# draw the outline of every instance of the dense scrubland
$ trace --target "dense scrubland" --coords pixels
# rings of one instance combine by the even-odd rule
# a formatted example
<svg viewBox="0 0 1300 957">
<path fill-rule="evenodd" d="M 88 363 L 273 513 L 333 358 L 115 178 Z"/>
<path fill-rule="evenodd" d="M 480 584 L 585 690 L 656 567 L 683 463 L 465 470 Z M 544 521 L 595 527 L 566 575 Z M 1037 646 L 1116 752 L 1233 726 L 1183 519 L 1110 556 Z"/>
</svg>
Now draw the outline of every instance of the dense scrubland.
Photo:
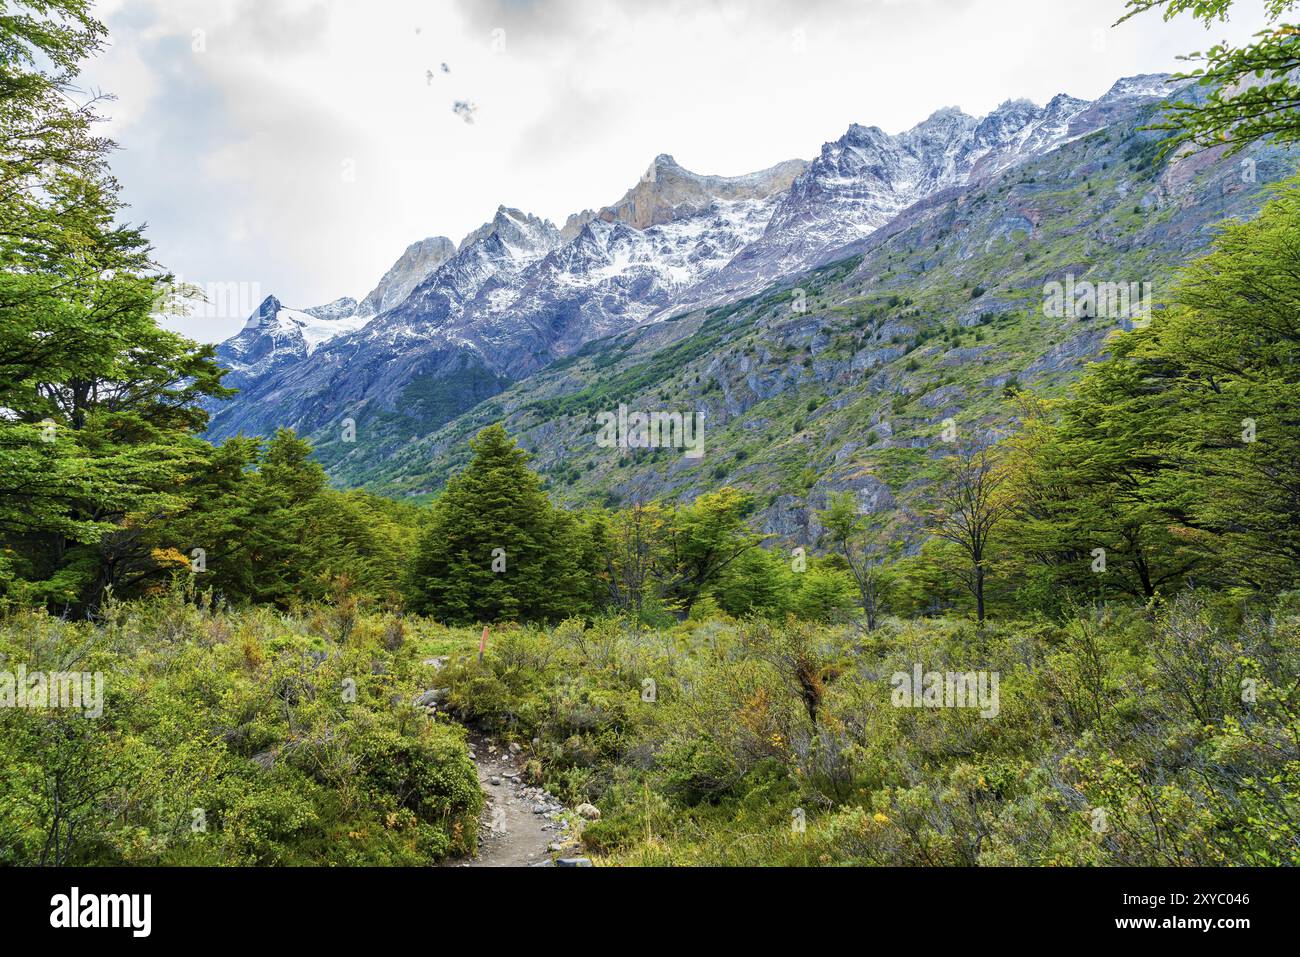
<svg viewBox="0 0 1300 957">
<path fill-rule="evenodd" d="M 11 615 L 0 626 L 2 659 L 25 662 L 29 672 L 83 671 L 105 675 L 102 717 L 90 718 L 78 709 L 0 709 L 0 863 L 59 865 L 418 865 L 474 850 L 483 799 L 460 725 L 430 721 L 408 704 L 422 688 L 417 647 L 428 625 L 387 615 L 363 615 L 336 605 L 289 616 L 266 607 L 231 612 L 182 587 L 163 597 L 126 604 L 106 602 L 96 622 L 66 622 L 39 612 Z"/>
<path fill-rule="evenodd" d="M 65 622 L 41 612 L 12 615 L 0 627 L 0 652 L 36 667 L 99 670 L 108 678 L 102 718 L 88 721 L 80 712 L 0 710 L 0 862 L 62 864 L 425 864 L 473 850 L 482 800 L 461 723 L 523 745 L 527 776 L 573 806 L 593 801 L 603 816 L 582 829 L 582 847 L 600 863 L 642 865 L 1089 865 L 1293 864 L 1299 861 L 1296 673 L 1300 663 L 1300 594 L 1269 604 L 1194 593 L 1148 606 L 1084 606 L 1058 622 L 1042 618 L 978 626 L 965 618 L 883 619 L 877 628 L 708 616 L 657 629 L 609 618 L 497 630 L 480 662 L 477 630 L 444 628 L 425 619 L 321 605 L 289 614 L 266 607 L 231 611 L 181 588 L 167 595 L 105 608 L 98 622 Z M 924 670 L 998 673 L 997 717 L 969 709 L 897 707 L 891 675 Z M 443 708 L 431 715 L 413 702 L 426 687 L 447 688 Z"/>
<path fill-rule="evenodd" d="M 452 707 L 485 726 L 533 743 L 537 774 L 568 800 L 595 800 L 605 815 L 582 832 L 585 848 L 620 864 L 809 865 L 1280 864 L 1300 860 L 1293 824 L 1297 799 L 1295 672 L 1300 620 L 1291 606 L 1245 610 L 1189 594 L 1157 612 L 1093 608 L 1063 622 L 1027 621 L 980 628 L 965 620 L 887 621 L 869 635 L 854 627 L 708 619 L 657 632 L 635 631 L 611 622 L 508 632 L 484 665 L 463 657 L 450 674 Z M 899 708 L 892 697 L 890 675 L 911 670 L 920 661 L 928 671 L 986 669 L 1000 673 L 1000 711 L 993 721 L 972 710 Z"/>
</svg>

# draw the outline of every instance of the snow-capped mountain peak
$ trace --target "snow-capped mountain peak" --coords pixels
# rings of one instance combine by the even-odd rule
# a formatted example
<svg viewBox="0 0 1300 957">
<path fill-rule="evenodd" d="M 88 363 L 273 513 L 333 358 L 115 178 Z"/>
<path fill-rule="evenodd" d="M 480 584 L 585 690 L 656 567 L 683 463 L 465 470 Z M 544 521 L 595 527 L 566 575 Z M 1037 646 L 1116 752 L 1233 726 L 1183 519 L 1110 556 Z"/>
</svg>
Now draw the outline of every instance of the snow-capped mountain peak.
<svg viewBox="0 0 1300 957">
<path fill-rule="evenodd" d="M 369 317 L 359 316 L 346 306 L 356 307 L 356 300 L 346 299 L 307 311 L 286 308 L 276 296 L 267 297 L 250 316 L 239 334 L 218 346 L 218 358 L 229 371 L 228 384 L 237 385 L 243 381 L 262 377 L 282 367 L 295 364 L 311 356 L 319 347 L 333 339 L 361 328 L 369 321 Z"/>
<path fill-rule="evenodd" d="M 495 239 L 504 247 L 526 258 L 535 253 L 553 248 L 559 239 L 559 231 L 552 223 L 533 215 L 502 205 L 491 220 L 467 235 L 459 245 L 458 252 L 463 253 L 471 246 L 489 239 Z"/>
<path fill-rule="evenodd" d="M 891 135 L 877 127 L 853 123 L 839 139 L 826 143 L 812 161 L 792 160 L 743 176 L 698 175 L 661 152 L 620 200 L 567 218 L 562 229 L 541 218 L 504 205 L 456 245 L 441 237 L 414 244 L 349 317 L 348 300 L 300 313 L 268 299 L 237 338 L 223 345 L 222 357 L 250 383 L 247 412 L 234 411 L 215 420 L 216 434 L 231 434 L 269 415 L 255 408 L 260 397 L 275 398 L 278 421 L 309 427 L 344 408 L 376 408 L 404 415 L 443 418 L 599 338 L 696 307 L 733 300 L 858 249 L 871 235 L 921 201 L 979 183 L 1109 124 L 1133 121 L 1145 105 L 1167 97 L 1177 89 L 1166 76 L 1120 79 L 1103 98 L 1090 102 L 1061 93 L 1044 105 L 1013 98 L 979 119 L 951 106 L 937 110 L 910 130 Z"/>
<path fill-rule="evenodd" d="M 1179 81 L 1168 74 L 1143 74 L 1119 79 L 1099 101 L 1111 101 L 1119 99 L 1129 99 L 1137 97 L 1163 99 L 1171 95 L 1188 81 Z"/>
<path fill-rule="evenodd" d="M 365 314 L 360 311 L 358 302 L 353 297 L 343 297 L 326 305 L 313 307 L 302 311 L 320 320 L 331 321 L 346 319 L 355 316 Z"/>
<path fill-rule="evenodd" d="M 716 202 L 735 202 L 766 199 L 788 188 L 790 184 L 808 165 L 803 160 L 790 160 L 769 168 L 740 176 L 730 177 L 697 174 L 684 168 L 670 154 L 659 154 L 642 177 L 621 199 L 591 216 L 609 222 L 622 222 L 635 229 L 642 230 L 694 216 L 708 210 Z"/>
<path fill-rule="evenodd" d="M 269 329 L 277 326 L 278 316 L 283 307 L 279 299 L 274 296 L 268 296 L 249 317 L 240 332 L 247 332 L 265 328 Z"/>
<path fill-rule="evenodd" d="M 954 107 L 942 108 L 911 130 L 891 136 L 875 126 L 851 125 L 842 137 L 824 145 L 818 157 L 792 184 L 775 211 L 762 237 L 742 250 L 731 263 L 682 298 L 680 309 L 750 292 L 791 273 L 824 262 L 838 250 L 866 238 L 914 204 L 945 189 L 980 182 L 1115 121 L 1143 104 L 1168 97 L 1178 86 L 1168 76 L 1152 75 L 1119 80 L 1103 98 L 1092 103 L 1060 93 L 1042 107 L 1026 99 L 1010 99 L 979 120 Z"/>
<path fill-rule="evenodd" d="M 277 297 L 269 295 L 245 323 L 243 332 L 253 332 L 260 336 L 272 336 L 288 341 L 301 340 L 305 354 L 309 355 L 322 343 L 362 327 L 369 317 L 359 317 L 352 313 L 345 313 L 339 307 L 347 302 L 356 305 L 355 300 L 347 299 L 322 307 L 300 311 L 284 307 Z"/>
</svg>

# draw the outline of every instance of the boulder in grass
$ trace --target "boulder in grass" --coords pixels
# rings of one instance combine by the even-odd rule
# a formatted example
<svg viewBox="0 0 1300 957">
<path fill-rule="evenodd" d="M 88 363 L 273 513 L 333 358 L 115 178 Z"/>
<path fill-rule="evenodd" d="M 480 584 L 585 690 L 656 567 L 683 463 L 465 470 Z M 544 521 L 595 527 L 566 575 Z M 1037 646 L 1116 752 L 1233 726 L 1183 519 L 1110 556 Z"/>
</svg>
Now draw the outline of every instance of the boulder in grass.
<svg viewBox="0 0 1300 957">
<path fill-rule="evenodd" d="M 449 695 L 449 689 L 433 689 L 425 692 L 417 697 L 413 703 L 415 707 L 422 708 L 436 707 L 444 703 Z"/>
</svg>

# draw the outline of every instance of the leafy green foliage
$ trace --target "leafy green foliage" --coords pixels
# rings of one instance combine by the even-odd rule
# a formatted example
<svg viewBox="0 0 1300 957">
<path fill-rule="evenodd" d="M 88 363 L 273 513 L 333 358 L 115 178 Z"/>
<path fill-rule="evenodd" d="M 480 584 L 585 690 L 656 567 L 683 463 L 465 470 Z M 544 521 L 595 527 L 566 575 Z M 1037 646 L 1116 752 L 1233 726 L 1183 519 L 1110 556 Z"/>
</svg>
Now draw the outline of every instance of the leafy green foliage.
<svg viewBox="0 0 1300 957">
<path fill-rule="evenodd" d="M 1158 128 L 1177 133 L 1169 148 L 1188 142 L 1200 147 L 1229 146 L 1229 152 L 1237 152 L 1253 141 L 1269 137 L 1280 143 L 1300 141 L 1300 88 L 1295 71 L 1300 65 L 1300 26 L 1281 20 L 1298 6 L 1296 0 L 1264 0 L 1269 26 L 1250 44 L 1238 48 L 1224 41 L 1185 58 L 1200 65 L 1185 75 L 1198 78 L 1209 91 L 1201 101 L 1187 100 L 1175 104 Z M 1166 21 L 1188 11 L 1210 28 L 1217 21 L 1226 21 L 1235 0 L 1129 0 L 1125 20 L 1144 12 L 1161 8 Z"/>
<path fill-rule="evenodd" d="M 442 676 L 453 713 L 463 721 L 531 747 L 527 770 L 570 801 L 596 801 L 605 815 L 584 832 L 588 849 L 618 863 L 1047 865 L 1299 864 L 1295 589 L 1300 560 L 1300 182 L 1280 188 L 1253 223 L 1229 224 L 1147 327 L 1109 339 L 1110 351 L 1067 395 L 1068 362 L 1029 378 L 1026 353 L 1086 352 L 1104 339 L 1092 315 L 1051 323 L 1033 308 L 1045 262 L 1151 275 L 1204 220 L 1169 207 L 1132 206 L 1133 189 L 1157 191 L 1184 141 L 1233 148 L 1295 138 L 1297 29 L 1278 22 L 1293 0 L 1269 0 L 1270 30 L 1244 49 L 1214 47 L 1201 58 L 1210 94 L 1158 127 L 1182 133 L 1171 143 L 1106 130 L 1008 175 L 961 206 L 928 209 L 868 252 L 802 276 L 807 309 L 792 314 L 789 288 L 661 323 L 653 343 L 633 333 L 592 346 L 452 424 L 440 440 L 505 417 L 521 430 L 555 419 L 585 437 L 590 415 L 638 397 L 670 403 L 675 395 L 718 417 L 708 465 L 658 454 L 598 461 L 587 449 L 539 449 L 545 481 L 500 423 L 482 429 L 430 474 L 419 418 L 440 423 L 509 384 L 472 365 L 450 380 L 418 380 L 402 396 L 414 415 L 382 415 L 375 431 L 406 459 L 396 489 L 429 491 L 462 464 L 429 509 L 330 487 L 310 442 L 285 429 L 270 439 L 199 440 L 202 399 L 226 396 L 211 351 L 158 328 L 151 314 L 171 283 L 152 263 L 141 231 L 122 225 L 108 142 L 93 135 L 95 102 L 78 102 L 75 65 L 101 46 L 103 30 L 82 0 L 29 0 L 0 17 L 0 669 L 100 671 L 108 680 L 103 716 L 0 702 L 0 864 L 426 864 L 474 849 L 482 797 L 462 729 L 409 705 L 432 679 L 422 655 L 453 654 Z M 902 708 L 890 699 L 890 673 L 927 668 L 1001 676 L 997 714 Z M 764 548 L 756 508 L 787 498 L 817 510 L 827 555 Z M 900 524 L 866 519 L 853 495 L 824 479 L 871 478 L 885 494 L 930 502 L 928 542 Z M 946 459 L 933 448 L 935 424 L 954 412 L 984 428 L 1016 417 L 1019 429 L 999 450 L 976 446 Z M 1224 18 L 1231 0 L 1131 0 L 1143 9 Z M 485 658 L 467 652 L 476 635 L 445 626 L 498 625 Z M 1034 227 L 999 231 L 1009 211 L 1035 210 Z M 1184 168 L 1190 191 L 1205 190 L 1214 166 Z M 366 456 L 327 447 L 349 469 L 376 469 Z M 546 489 L 604 508 L 565 511 Z M 1103 265 L 1093 238 L 1118 236 Z"/>
<path fill-rule="evenodd" d="M 1300 265 L 1300 182 L 1285 185 L 1254 221 L 1225 226 L 1211 253 L 1185 270 L 1165 309 L 1157 312 L 1148 326 L 1114 337 L 1111 357 L 1091 367 L 1069 398 L 1049 406 L 1026 404 L 1025 429 L 1016 441 L 1019 520 L 1009 532 L 1008 550 L 1038 559 L 1058 585 L 1094 594 L 1126 594 L 1146 598 L 1173 592 L 1190 580 L 1276 592 L 1295 587 L 1300 558 L 1300 383 L 1296 373 L 1300 334 L 1294 277 Z"/>
<path fill-rule="evenodd" d="M 498 425 L 484 430 L 472 441 L 473 462 L 450 482 L 435 506 L 416 553 L 408 584 L 412 607 L 454 623 L 557 619 L 586 611 L 584 574 L 593 570 L 580 567 L 582 529 L 572 516 L 553 507 L 535 475 L 527 467 L 527 457 Z"/>
<path fill-rule="evenodd" d="M 292 619 L 262 608 L 233 614 L 219 610 L 201 596 L 177 590 L 161 598 L 124 605 L 108 602 L 99 624 L 63 622 L 40 612 L 19 614 L 0 623 L 0 670 L 100 672 L 104 681 L 103 715 L 88 718 L 80 710 L 0 707 L 0 863 L 72 865 L 425 865 L 475 849 L 482 796 L 461 727 L 418 711 L 409 704 L 427 685 L 418 650 L 422 625 L 385 615 L 359 616 L 340 641 L 340 608 L 317 608 Z"/>
<path fill-rule="evenodd" d="M 860 514 L 857 501 L 851 492 L 832 494 L 829 507 L 819 515 L 831 548 L 844 562 L 857 585 L 868 631 L 875 627 L 882 601 L 883 579 L 882 565 L 884 556 L 868 520 Z"/>
<path fill-rule="evenodd" d="M 82 0 L 20 3 L 0 19 L 0 239 L 0 507 L 0 571 L 24 584 L 5 589 L 70 610 L 95 606 L 103 589 L 115 583 L 114 557 L 99 551 L 102 536 L 143 516 L 163 515 L 179 504 L 174 492 L 203 458 L 204 446 L 193 438 L 207 420 L 197 403 L 202 397 L 226 395 L 210 346 L 199 346 L 156 326 L 152 312 L 170 277 L 158 275 L 142 232 L 119 222 L 123 206 L 106 160 L 113 144 L 93 134 L 96 101 L 83 101 L 72 84 L 78 60 L 98 52 L 105 34 Z"/>
</svg>

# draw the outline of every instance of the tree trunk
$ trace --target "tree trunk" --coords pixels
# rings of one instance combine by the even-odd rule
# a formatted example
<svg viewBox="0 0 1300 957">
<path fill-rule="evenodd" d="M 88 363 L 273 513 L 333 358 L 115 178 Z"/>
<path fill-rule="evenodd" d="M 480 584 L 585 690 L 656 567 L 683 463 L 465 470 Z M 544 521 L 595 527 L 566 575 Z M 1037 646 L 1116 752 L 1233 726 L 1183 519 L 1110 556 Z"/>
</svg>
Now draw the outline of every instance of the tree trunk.
<svg viewBox="0 0 1300 957">
<path fill-rule="evenodd" d="M 810 663 L 801 661 L 796 667 L 796 679 L 800 688 L 800 696 L 804 704 L 812 725 L 815 730 L 818 724 L 818 711 L 823 694 L 820 679 Z"/>
</svg>

